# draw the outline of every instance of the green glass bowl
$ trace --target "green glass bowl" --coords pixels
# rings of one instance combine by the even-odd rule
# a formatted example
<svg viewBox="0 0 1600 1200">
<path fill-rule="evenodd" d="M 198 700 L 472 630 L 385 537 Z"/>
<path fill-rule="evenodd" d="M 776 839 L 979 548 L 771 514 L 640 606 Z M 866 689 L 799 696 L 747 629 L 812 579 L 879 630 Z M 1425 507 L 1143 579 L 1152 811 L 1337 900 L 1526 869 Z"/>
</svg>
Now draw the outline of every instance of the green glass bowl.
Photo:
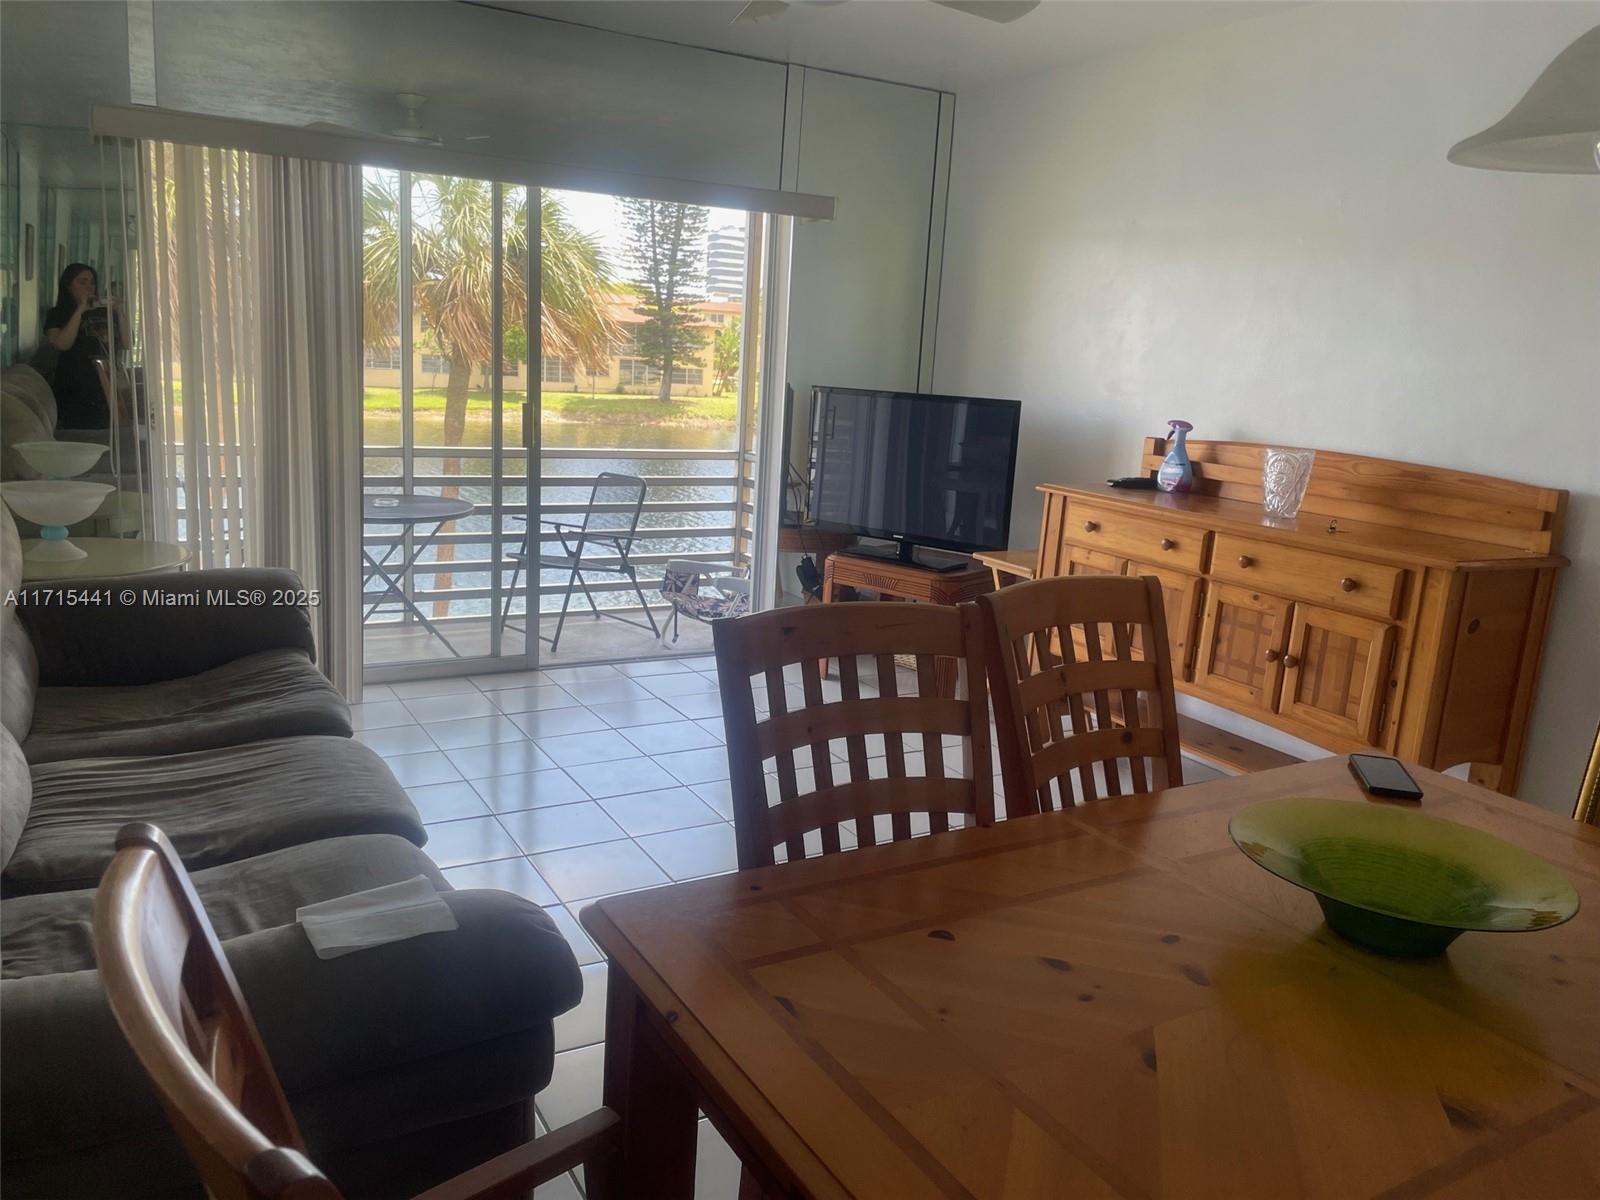
<svg viewBox="0 0 1600 1200">
<path fill-rule="evenodd" d="M 1255 804 L 1235 814 L 1228 829 L 1234 842 L 1252 860 L 1270 872 L 1315 894 L 1330 928 L 1353 943 L 1384 955 L 1419 958 L 1439 954 L 1461 933 L 1469 931 L 1519 932 L 1546 929 L 1570 920 L 1579 910 L 1579 897 L 1569 881 L 1547 861 L 1481 831 L 1394 805 L 1313 798 L 1283 798 Z"/>
</svg>

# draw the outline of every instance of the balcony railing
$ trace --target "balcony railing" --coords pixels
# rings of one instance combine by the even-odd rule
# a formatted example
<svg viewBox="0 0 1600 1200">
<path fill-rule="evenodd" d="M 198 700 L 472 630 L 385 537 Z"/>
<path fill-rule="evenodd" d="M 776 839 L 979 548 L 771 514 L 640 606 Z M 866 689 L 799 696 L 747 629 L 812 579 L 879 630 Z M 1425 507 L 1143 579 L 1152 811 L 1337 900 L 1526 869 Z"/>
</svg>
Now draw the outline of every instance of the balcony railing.
<svg viewBox="0 0 1600 1200">
<path fill-rule="evenodd" d="M 595 462 L 642 477 L 648 488 L 631 556 L 647 600 L 652 599 L 666 562 L 675 558 L 742 566 L 749 551 L 750 479 L 737 450 L 545 447 L 540 454 L 541 516 L 577 524 L 591 508 L 587 496 L 599 477 Z M 515 563 L 509 555 L 521 548 L 525 524 L 512 514 L 526 514 L 526 449 L 512 446 L 502 451 L 501 503 L 494 504 L 490 454 L 486 447 L 365 445 L 364 490 L 372 495 L 403 488 L 430 495 L 448 487 L 475 503 L 473 512 L 433 538 L 426 556 L 401 581 L 408 594 L 436 622 L 489 616 L 492 600 L 502 605 Z M 368 525 L 362 542 L 376 558 L 400 540 L 392 562 L 408 560 L 418 534 L 408 528 Z M 639 610 L 631 584 L 614 576 L 595 575 L 587 579 L 588 590 L 602 608 Z M 559 610 L 569 577 L 552 571 L 541 587 L 541 612 Z M 546 529 L 536 532 L 550 556 L 564 555 L 558 532 Z M 497 506 L 500 518 L 500 592 L 494 588 L 494 528 Z M 372 624 L 392 624 L 408 619 L 390 608 L 371 617 Z M 464 469 L 458 474 L 416 469 L 456 459 Z M 594 513 L 628 513 L 630 505 L 598 502 Z M 589 473 L 549 473 L 556 468 L 589 464 Z M 438 562 L 437 548 L 451 546 L 456 557 Z M 412 468 L 408 478 L 398 470 L 408 457 Z M 526 572 L 518 586 L 519 597 L 526 596 Z M 389 462 L 396 466 L 392 473 L 373 468 Z M 448 605 L 437 617 L 430 606 Z M 716 473 L 698 473 L 685 467 L 699 467 Z M 449 575 L 449 585 L 439 586 L 439 577 Z M 522 613 L 520 597 L 511 611 Z M 604 558 L 600 546 L 591 553 Z"/>
</svg>

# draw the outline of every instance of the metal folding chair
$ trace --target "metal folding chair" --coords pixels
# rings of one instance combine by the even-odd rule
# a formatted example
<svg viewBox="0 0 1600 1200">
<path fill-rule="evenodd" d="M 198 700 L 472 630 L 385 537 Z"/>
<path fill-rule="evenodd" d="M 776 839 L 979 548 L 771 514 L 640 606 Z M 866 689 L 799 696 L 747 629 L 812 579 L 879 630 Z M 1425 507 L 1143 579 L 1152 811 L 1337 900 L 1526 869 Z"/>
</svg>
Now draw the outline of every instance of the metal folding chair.
<svg viewBox="0 0 1600 1200">
<path fill-rule="evenodd" d="M 543 553 L 546 536 L 541 532 L 530 567 L 529 537 L 526 530 L 519 548 L 508 556 L 517 564 L 499 614 L 502 628 L 517 628 L 509 622 L 510 607 L 522 570 L 567 570 L 569 575 L 554 636 L 546 639 L 553 653 L 558 646 L 575 584 L 581 590 L 595 618 L 604 616 L 649 631 L 659 639 L 660 633 L 638 581 L 631 556 L 648 484 L 640 477 L 611 472 L 598 474 L 580 524 L 542 518 L 541 525 L 553 528 L 563 550 L 560 556 Z M 615 612 L 598 608 L 590 592 L 585 575 L 599 572 L 626 578 L 637 594 L 648 625 Z M 540 615 L 530 607 L 529 620 L 536 623 Z M 601 554 L 584 554 L 589 548 L 600 548 Z"/>
</svg>

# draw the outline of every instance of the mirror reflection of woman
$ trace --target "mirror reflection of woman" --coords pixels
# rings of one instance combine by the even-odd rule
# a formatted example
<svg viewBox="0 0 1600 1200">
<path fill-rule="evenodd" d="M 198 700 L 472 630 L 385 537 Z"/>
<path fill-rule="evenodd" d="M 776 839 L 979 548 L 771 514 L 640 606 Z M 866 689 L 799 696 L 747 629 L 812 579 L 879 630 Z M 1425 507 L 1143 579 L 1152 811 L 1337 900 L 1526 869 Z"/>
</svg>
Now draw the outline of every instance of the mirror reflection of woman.
<svg viewBox="0 0 1600 1200">
<path fill-rule="evenodd" d="M 60 354 L 51 380 L 58 408 L 57 427 L 66 430 L 105 430 L 110 428 L 110 412 L 102 369 L 95 360 L 103 360 L 108 371 L 115 369 L 115 357 L 111 349 L 111 324 L 115 322 L 118 344 L 126 344 L 125 319 L 114 299 L 102 300 L 98 292 L 98 276 L 93 267 L 82 263 L 68 264 L 60 278 L 57 302 L 44 319 L 46 339 Z"/>
</svg>

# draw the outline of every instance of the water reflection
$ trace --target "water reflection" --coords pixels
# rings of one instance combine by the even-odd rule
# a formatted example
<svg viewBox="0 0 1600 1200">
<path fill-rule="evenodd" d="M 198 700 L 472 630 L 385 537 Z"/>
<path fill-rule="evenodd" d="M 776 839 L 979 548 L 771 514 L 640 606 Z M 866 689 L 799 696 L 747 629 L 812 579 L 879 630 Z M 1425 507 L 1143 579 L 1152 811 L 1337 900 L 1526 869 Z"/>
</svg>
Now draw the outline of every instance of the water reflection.
<svg viewBox="0 0 1600 1200">
<path fill-rule="evenodd" d="M 543 476 L 586 478 L 607 471 L 640 476 L 728 478 L 737 474 L 737 463 L 727 458 L 702 458 L 698 452 L 732 452 L 736 447 L 737 429 L 732 423 L 707 426 L 548 422 L 544 425 Z M 634 545 L 636 555 L 733 555 L 733 538 L 725 533 L 696 536 L 694 529 L 725 530 L 735 523 L 737 490 L 731 483 L 652 485 L 646 502 L 685 507 L 645 510 L 639 528 L 673 532 L 643 537 Z M 461 563 L 488 560 L 492 554 L 492 513 L 482 512 L 454 523 L 456 533 L 481 533 L 484 538 L 456 543 L 453 561 L 441 564 L 437 574 L 449 574 L 451 590 L 489 590 L 491 582 L 489 571 L 461 571 Z M 503 503 L 509 512 L 526 504 L 524 464 L 519 456 L 507 460 Z M 570 573 L 558 570 L 541 572 L 541 612 L 558 612 Z M 542 506 L 583 505 L 590 497 L 589 483 L 544 486 Z M 374 477 L 394 478 L 397 491 L 403 467 L 398 457 L 368 457 L 365 467 L 369 491 L 384 490 Z M 450 599 L 449 617 L 487 616 L 492 602 L 486 597 Z M 413 586 L 421 591 L 435 587 L 435 574 L 426 565 L 439 562 L 437 545 L 425 552 L 413 573 Z M 412 457 L 413 477 L 443 475 L 444 457 Z M 461 475 L 489 475 L 493 465 L 488 457 L 460 457 Z M 485 484 L 459 486 L 459 496 L 487 506 L 492 502 L 492 489 Z M 627 605 L 632 593 L 594 591 L 595 602 L 602 607 Z M 503 552 L 511 550 L 524 529 L 522 522 L 508 521 L 502 532 Z M 618 449 L 618 455 L 602 457 L 562 458 L 562 450 Z M 631 456 L 625 450 L 684 450 L 684 457 Z M 659 580 L 661 567 L 656 564 L 639 564 L 641 580 Z M 367 536 L 398 534 L 399 528 L 367 525 Z M 378 613 L 370 624 L 400 621 L 400 613 Z M 582 519 L 579 512 L 554 515 L 573 524 Z M 417 492 L 439 493 L 438 486 L 418 485 Z M 369 424 L 368 442 L 382 443 Z M 559 543 L 549 543 L 548 553 L 561 554 Z M 512 613 L 524 611 L 520 597 Z M 508 441 L 520 431 L 507 430 Z"/>
</svg>

